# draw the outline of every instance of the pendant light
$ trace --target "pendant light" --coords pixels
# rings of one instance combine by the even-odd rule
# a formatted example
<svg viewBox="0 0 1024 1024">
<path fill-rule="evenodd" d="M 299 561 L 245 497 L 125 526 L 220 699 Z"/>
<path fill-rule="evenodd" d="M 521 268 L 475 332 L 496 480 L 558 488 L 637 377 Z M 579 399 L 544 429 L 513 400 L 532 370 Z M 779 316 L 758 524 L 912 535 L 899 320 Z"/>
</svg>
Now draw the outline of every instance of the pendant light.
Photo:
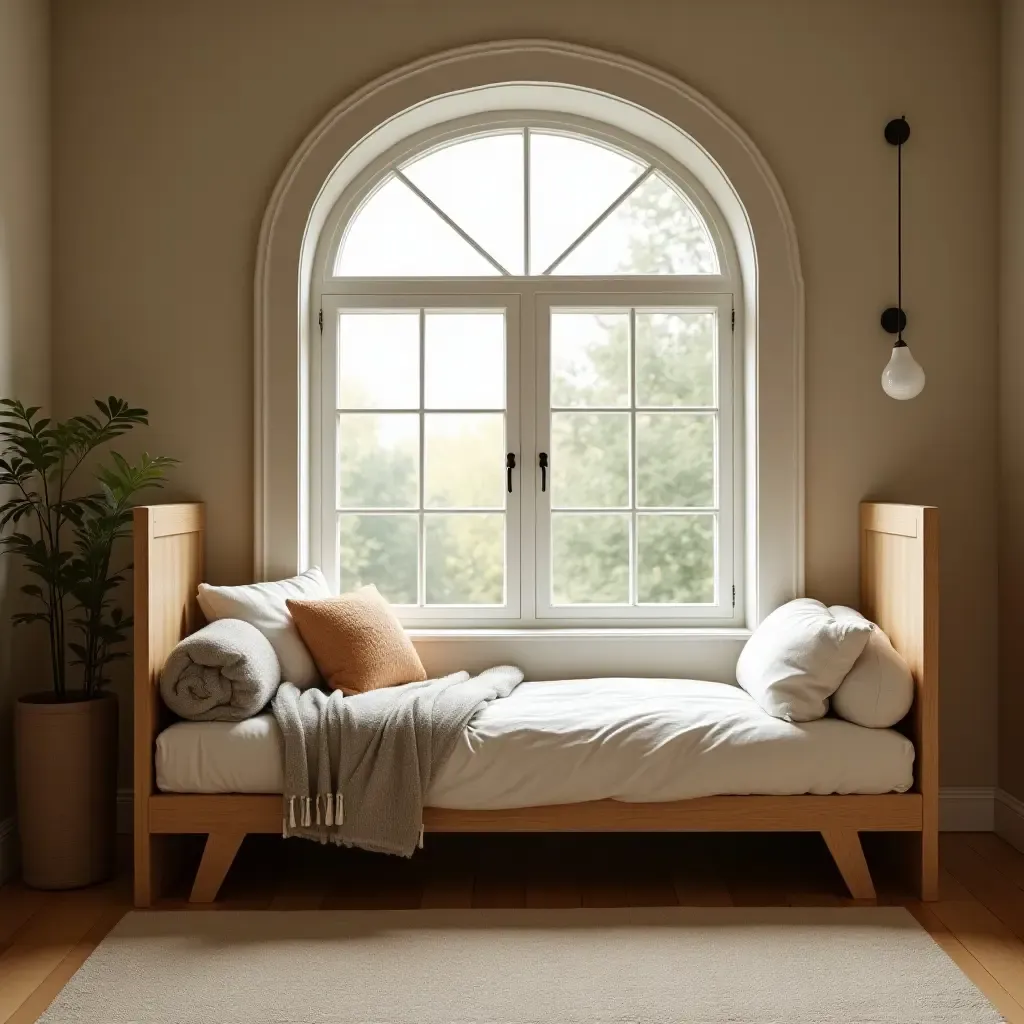
<svg viewBox="0 0 1024 1024">
<path fill-rule="evenodd" d="M 888 143 L 897 147 L 897 216 L 898 238 L 897 258 L 898 270 L 898 307 L 889 307 L 882 313 L 881 324 L 885 331 L 896 336 L 890 359 L 881 376 L 882 387 L 886 394 L 897 400 L 909 400 L 920 394 L 925 384 L 925 373 L 913 357 L 901 334 L 907 323 L 907 319 L 902 307 L 902 148 L 910 136 L 909 125 L 904 116 L 888 122 L 885 128 L 885 138 Z"/>
</svg>

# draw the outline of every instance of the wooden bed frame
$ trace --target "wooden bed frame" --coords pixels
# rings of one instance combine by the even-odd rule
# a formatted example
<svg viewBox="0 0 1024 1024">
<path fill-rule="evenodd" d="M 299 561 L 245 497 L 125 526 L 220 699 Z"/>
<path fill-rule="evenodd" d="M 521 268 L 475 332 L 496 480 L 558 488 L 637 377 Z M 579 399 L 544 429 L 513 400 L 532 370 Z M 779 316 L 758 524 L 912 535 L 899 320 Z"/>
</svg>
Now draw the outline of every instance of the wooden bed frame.
<svg viewBox="0 0 1024 1024">
<path fill-rule="evenodd" d="M 578 804 L 492 811 L 424 810 L 426 832 L 672 831 L 820 831 L 853 898 L 874 898 L 875 891 L 859 837 L 861 831 L 900 833 L 921 899 L 936 900 L 938 869 L 938 513 L 933 507 L 863 503 L 860 512 L 861 610 L 884 629 L 912 669 L 917 689 L 914 708 L 901 727 L 916 746 L 915 783 L 911 793 L 867 795 L 720 796 L 674 802 L 633 804 L 606 800 Z M 134 721 L 134 903 L 147 908 L 160 896 L 170 845 L 176 834 L 206 834 L 205 848 L 191 893 L 191 902 L 212 903 L 247 833 L 279 833 L 283 810 L 280 795 L 208 795 L 162 794 L 154 789 L 154 743 L 166 719 L 157 688 L 160 669 L 175 644 L 203 623 L 195 597 L 204 573 L 204 507 L 200 503 L 140 507 L 134 510 L 135 622 Z"/>
</svg>

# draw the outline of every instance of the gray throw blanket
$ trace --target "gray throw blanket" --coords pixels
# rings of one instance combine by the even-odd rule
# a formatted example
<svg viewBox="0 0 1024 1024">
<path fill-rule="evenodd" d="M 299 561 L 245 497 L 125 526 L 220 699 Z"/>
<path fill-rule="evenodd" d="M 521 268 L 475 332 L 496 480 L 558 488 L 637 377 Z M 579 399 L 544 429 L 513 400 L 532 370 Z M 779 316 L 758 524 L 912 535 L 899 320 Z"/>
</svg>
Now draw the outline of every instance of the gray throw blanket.
<svg viewBox="0 0 1024 1024">
<path fill-rule="evenodd" d="M 280 664 L 272 645 L 257 628 L 241 620 L 224 619 L 213 622 L 182 640 L 168 657 L 160 677 L 160 691 L 166 705 L 180 717 L 197 721 L 240 721 L 258 714 L 272 698 L 281 680 Z"/>
<path fill-rule="evenodd" d="M 272 706 L 284 740 L 284 834 L 411 857 L 422 837 L 422 813 L 427 789 L 476 712 L 486 703 L 508 695 L 524 678 L 520 669 L 501 665 L 472 678 L 465 671 L 440 679 L 375 690 L 346 697 L 339 690 L 328 694 L 318 689 L 300 691 L 287 681 L 280 686 Z"/>
</svg>

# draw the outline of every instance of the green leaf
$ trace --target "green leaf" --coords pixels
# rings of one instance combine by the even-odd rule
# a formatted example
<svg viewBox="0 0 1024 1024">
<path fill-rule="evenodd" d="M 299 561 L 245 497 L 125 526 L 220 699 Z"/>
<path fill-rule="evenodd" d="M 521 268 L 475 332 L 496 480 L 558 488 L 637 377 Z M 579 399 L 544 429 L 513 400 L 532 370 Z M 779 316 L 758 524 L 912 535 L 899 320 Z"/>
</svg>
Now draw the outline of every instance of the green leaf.
<svg viewBox="0 0 1024 1024">
<path fill-rule="evenodd" d="M 50 618 L 49 613 L 35 612 L 29 613 L 17 613 L 11 616 L 12 624 L 16 626 L 28 624 L 35 622 L 49 622 Z"/>
</svg>

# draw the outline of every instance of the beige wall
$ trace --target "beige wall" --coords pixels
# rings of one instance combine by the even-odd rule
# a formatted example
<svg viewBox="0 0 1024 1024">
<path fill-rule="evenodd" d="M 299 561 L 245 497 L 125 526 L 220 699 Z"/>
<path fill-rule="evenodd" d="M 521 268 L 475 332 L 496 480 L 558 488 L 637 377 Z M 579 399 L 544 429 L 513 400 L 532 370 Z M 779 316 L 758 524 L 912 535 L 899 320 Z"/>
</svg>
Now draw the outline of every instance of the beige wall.
<svg viewBox="0 0 1024 1024">
<path fill-rule="evenodd" d="M 334 0 L 57 0 L 55 8 L 56 399 L 63 413 L 81 408 L 93 394 L 120 393 L 152 410 L 148 449 L 182 457 L 173 494 L 203 497 L 210 505 L 210 574 L 221 582 L 243 581 L 250 572 L 252 540 L 252 280 L 259 223 L 275 181 L 302 138 L 336 102 L 382 72 L 439 49 L 478 40 L 530 36 L 575 41 L 628 54 L 673 73 L 709 96 L 749 132 L 781 180 L 796 220 L 807 286 L 807 573 L 809 592 L 828 600 L 856 600 L 856 504 L 864 496 L 938 504 L 943 512 L 943 778 L 946 785 L 992 785 L 996 777 L 996 110 L 996 4 L 977 0 L 596 0 L 439 0 L 433 4 Z M 885 120 L 905 111 L 915 133 L 906 152 L 906 305 L 912 325 L 907 336 L 929 375 L 923 397 L 905 405 L 886 399 L 877 380 L 889 353 L 876 317 L 894 296 L 894 153 L 880 137 Z"/>
<path fill-rule="evenodd" d="M 1000 216 L 1001 228 L 1001 288 L 999 370 L 1000 390 L 1000 562 L 999 569 L 1000 637 L 999 781 L 1002 788 L 1024 800 L 1024 676 L 1021 669 L 1024 657 L 1024 287 L 1024 196 L 1020 193 L 1024 175 L 1024 1 L 1004 0 L 1002 7 L 1002 119 Z"/>
<path fill-rule="evenodd" d="M 0 0 L 0 397 L 14 396 L 35 404 L 49 402 L 50 258 L 50 111 L 49 10 L 47 0 Z M 0 559 L 0 822 L 13 810 L 11 755 L 11 704 L 16 693 L 49 685 L 38 637 L 13 632 L 8 622 L 16 594 L 16 567 L 6 559 Z"/>
</svg>

